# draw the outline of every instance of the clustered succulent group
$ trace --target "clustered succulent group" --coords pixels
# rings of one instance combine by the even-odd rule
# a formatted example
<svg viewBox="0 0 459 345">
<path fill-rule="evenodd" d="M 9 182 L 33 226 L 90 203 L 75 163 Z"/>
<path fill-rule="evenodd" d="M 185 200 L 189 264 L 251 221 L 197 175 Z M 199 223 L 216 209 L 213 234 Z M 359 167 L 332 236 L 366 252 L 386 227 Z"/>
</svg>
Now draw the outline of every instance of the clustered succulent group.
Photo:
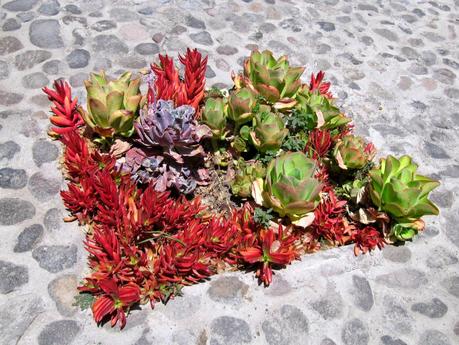
<svg viewBox="0 0 459 345">
<path fill-rule="evenodd" d="M 440 183 L 417 173 L 417 166 L 409 156 L 382 158 L 379 163 L 373 162 L 375 147 L 354 133 L 351 121 L 336 105 L 323 72 L 311 76 L 309 84 L 302 81 L 303 67 L 291 67 L 287 57 L 275 58 L 270 51 L 254 51 L 244 64 L 243 71 L 233 75 L 234 86 L 224 90 L 204 88 L 207 60 L 195 49 L 179 57 L 184 72 L 182 77 L 170 56 L 159 56 L 159 62 L 135 78 L 128 71 L 113 81 L 103 73 L 94 73 L 86 83 L 87 108 L 80 107 L 67 82 L 55 81 L 54 90 L 44 88 L 53 105 L 49 134 L 64 144 L 63 171 L 69 187 L 61 193 L 65 205 L 71 214 L 66 220 L 76 220 L 86 227 L 85 246 L 89 254 L 88 262 L 91 272 L 82 282 L 78 299 L 91 307 L 96 323 L 111 320 L 112 327 L 118 322 L 124 328 L 127 313 L 136 304 L 164 302 L 180 294 L 183 286 L 197 283 L 221 271 L 253 267 L 261 283 L 268 285 L 273 281 L 273 268 L 281 268 L 304 254 L 335 246 L 353 243 L 356 255 L 390 244 L 404 244 L 424 228 L 423 215 L 438 215 L 438 209 L 427 197 Z M 225 197 L 227 207 L 216 211 L 212 197 Z M 214 179 L 221 181 L 222 190 L 214 190 Z M 142 94 L 140 86 L 143 79 L 146 91 Z"/>
</svg>

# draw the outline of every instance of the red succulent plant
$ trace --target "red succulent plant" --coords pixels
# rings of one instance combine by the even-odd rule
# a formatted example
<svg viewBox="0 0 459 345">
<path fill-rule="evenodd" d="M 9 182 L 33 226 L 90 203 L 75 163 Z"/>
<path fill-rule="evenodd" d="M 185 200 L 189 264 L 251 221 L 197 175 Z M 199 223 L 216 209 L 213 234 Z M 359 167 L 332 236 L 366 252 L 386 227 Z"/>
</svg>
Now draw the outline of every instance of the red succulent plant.
<svg viewBox="0 0 459 345">
<path fill-rule="evenodd" d="M 376 248 L 382 249 L 386 243 L 382 234 L 382 233 L 375 228 L 371 226 L 366 226 L 365 228 L 353 230 L 351 238 L 355 243 L 354 250 L 356 257 L 361 252 L 364 254 Z"/>
<path fill-rule="evenodd" d="M 57 127 L 51 127 L 50 135 L 59 135 L 73 131 L 84 124 L 84 122 L 78 110 L 77 98 L 72 98 L 70 85 L 66 82 L 61 80 L 56 80 L 53 86 L 54 90 L 44 87 L 43 92 L 47 94 L 49 100 L 53 102 L 53 106 L 51 107 L 51 111 L 53 114 L 50 119 L 51 123 Z"/>
<path fill-rule="evenodd" d="M 307 143 L 305 149 L 306 152 L 310 152 L 312 158 L 316 159 L 325 157 L 329 151 L 331 147 L 332 143 L 332 138 L 328 130 L 315 129 L 310 132 Z"/>
</svg>

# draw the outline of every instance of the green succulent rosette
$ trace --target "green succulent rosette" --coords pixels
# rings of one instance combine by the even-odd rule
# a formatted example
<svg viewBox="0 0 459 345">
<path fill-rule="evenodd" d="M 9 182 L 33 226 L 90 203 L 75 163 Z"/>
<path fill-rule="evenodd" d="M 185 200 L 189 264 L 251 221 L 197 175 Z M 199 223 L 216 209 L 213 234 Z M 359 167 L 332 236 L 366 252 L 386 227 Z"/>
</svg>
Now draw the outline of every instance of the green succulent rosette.
<svg viewBox="0 0 459 345">
<path fill-rule="evenodd" d="M 373 144 L 367 144 L 363 138 L 353 135 L 346 135 L 336 143 L 335 147 L 333 151 L 333 155 L 340 168 L 344 170 L 353 169 L 359 169 L 363 168 L 366 164 L 372 160 L 375 154 L 375 150 Z"/>
<path fill-rule="evenodd" d="M 279 114 L 267 112 L 256 113 L 253 122 L 253 129 L 250 133 L 250 138 L 252 143 L 258 151 L 262 152 L 279 150 L 282 144 L 284 139 L 288 135 L 288 130 Z"/>
<path fill-rule="evenodd" d="M 210 128 L 215 139 L 224 139 L 225 135 L 226 135 L 225 130 L 227 122 L 227 104 L 223 98 L 207 98 L 206 102 L 202 112 L 202 116 L 201 121 L 205 124 Z"/>
</svg>

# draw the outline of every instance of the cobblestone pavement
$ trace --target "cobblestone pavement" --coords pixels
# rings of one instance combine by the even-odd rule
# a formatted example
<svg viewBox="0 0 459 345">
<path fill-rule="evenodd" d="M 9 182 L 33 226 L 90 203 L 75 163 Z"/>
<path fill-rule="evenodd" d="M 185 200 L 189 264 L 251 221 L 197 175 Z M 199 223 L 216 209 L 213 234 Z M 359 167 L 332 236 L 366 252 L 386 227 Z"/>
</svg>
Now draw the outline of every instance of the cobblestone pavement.
<svg viewBox="0 0 459 345">
<path fill-rule="evenodd" d="M 459 1 L 379 0 L 375 1 L 327 0 L 188 1 L 150 0 L 0 0 L 0 268 L 0 343 L 53 345 L 80 344 L 271 344 L 349 345 L 384 344 L 454 345 L 459 343 L 459 216 L 458 212 L 459 160 L 458 154 L 459 92 L 457 77 L 459 66 Z M 208 85 L 230 85 L 230 70 L 239 69 L 243 58 L 255 47 L 272 49 L 276 54 L 289 54 L 294 63 L 308 66 L 307 74 L 322 69 L 326 71 L 341 105 L 355 120 L 357 132 L 370 138 L 384 155 L 410 153 L 421 166 L 422 173 L 440 178 L 443 185 L 432 195 L 442 212 L 440 217 L 428 219 L 426 232 L 404 247 L 389 247 L 383 251 L 355 258 L 349 246 L 306 257 L 276 274 L 273 285 L 266 289 L 259 287 L 251 274 L 234 273 L 217 276 L 210 281 L 184 290 L 186 294 L 167 305 L 133 311 L 125 331 L 95 325 L 89 311 L 78 311 L 72 304 L 76 284 L 86 269 L 82 235 L 75 223 L 63 223 L 64 210 L 58 192 L 63 186 L 57 162 L 61 148 L 46 138 L 48 101 L 39 89 L 60 76 L 68 79 L 84 103 L 83 82 L 89 71 L 105 68 L 112 74 L 144 67 L 160 51 L 174 55 L 188 46 L 195 46 L 209 54 Z"/>
</svg>

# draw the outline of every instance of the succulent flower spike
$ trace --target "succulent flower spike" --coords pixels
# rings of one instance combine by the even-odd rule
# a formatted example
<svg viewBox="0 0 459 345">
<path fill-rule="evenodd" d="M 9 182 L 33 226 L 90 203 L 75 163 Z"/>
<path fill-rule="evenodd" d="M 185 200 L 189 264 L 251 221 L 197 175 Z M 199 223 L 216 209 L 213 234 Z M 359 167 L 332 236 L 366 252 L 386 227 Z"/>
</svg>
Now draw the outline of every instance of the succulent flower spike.
<svg viewBox="0 0 459 345">
<path fill-rule="evenodd" d="M 71 88 L 68 83 L 57 79 L 53 84 L 54 90 L 44 87 L 43 92 L 47 94 L 49 100 L 53 102 L 53 106 L 51 107 L 51 111 L 53 114 L 50 119 L 51 123 L 57 127 L 51 127 L 49 134 L 52 135 L 61 135 L 73 131 L 84 124 L 84 122 L 78 110 L 78 101 L 76 97 L 72 99 Z"/>
<path fill-rule="evenodd" d="M 82 113 L 84 119 L 87 125 L 91 127 L 94 131 L 103 137 L 112 137 L 116 134 L 127 137 L 131 136 L 134 130 L 133 123 L 142 97 L 139 90 L 140 79 L 130 80 L 131 76 L 130 72 L 123 73 L 120 78 L 112 81 L 108 81 L 103 71 L 99 74 L 95 73 L 91 74 L 91 79 L 85 81 L 87 93 L 87 112 Z"/>
<path fill-rule="evenodd" d="M 373 144 L 369 143 L 365 143 L 364 139 L 360 137 L 352 135 L 346 135 L 336 143 L 333 153 L 334 157 L 340 168 L 344 170 L 353 169 L 360 169 L 364 167 L 368 162 L 372 160 L 376 152 Z"/>
<path fill-rule="evenodd" d="M 389 213 L 398 223 L 411 223 L 426 215 L 438 215 L 439 211 L 436 205 L 428 199 L 429 193 L 434 189 L 439 186 L 439 182 L 424 176 L 416 174 L 417 166 L 409 156 L 405 155 L 398 159 L 390 155 L 385 159 L 381 159 L 379 167 L 373 169 L 369 172 L 370 178 L 370 196 L 372 201 L 380 210 Z"/>
<path fill-rule="evenodd" d="M 271 51 L 266 50 L 262 52 L 253 51 L 251 55 L 245 62 L 243 75 L 235 78 L 236 87 L 240 85 L 248 87 L 264 98 L 277 109 L 290 108 L 294 106 L 296 102 L 294 98 L 301 85 L 300 77 L 304 71 L 304 67 L 290 67 L 287 57 L 283 56 L 276 60 Z"/>
<path fill-rule="evenodd" d="M 320 193 L 323 185 L 313 177 L 317 169 L 316 163 L 301 152 L 288 152 L 271 161 L 268 167 L 262 194 L 263 199 L 266 205 L 279 213 L 280 216 L 287 216 L 292 220 L 296 220 L 301 218 L 316 208 L 320 201 Z"/>
<path fill-rule="evenodd" d="M 325 76 L 325 74 L 323 71 L 319 71 L 316 76 L 312 73 L 311 76 L 309 87 L 309 91 L 312 92 L 318 92 L 319 94 L 324 96 L 329 99 L 334 98 L 329 90 L 331 83 L 329 82 L 324 82 L 323 80 Z"/>
<path fill-rule="evenodd" d="M 259 152 L 274 151 L 279 150 L 285 137 L 289 133 L 281 117 L 277 114 L 270 112 L 262 112 L 256 114 L 253 121 L 254 123 L 254 130 L 250 132 L 250 137 L 253 144 Z"/>
<path fill-rule="evenodd" d="M 253 117 L 252 109 L 256 104 L 256 98 L 254 93 L 250 89 L 246 88 L 241 88 L 231 93 L 229 97 L 228 112 L 228 117 L 236 123 L 236 127 L 251 120 Z"/>
<path fill-rule="evenodd" d="M 206 101 L 205 106 L 202 112 L 202 116 L 201 121 L 205 124 L 210 128 L 215 139 L 223 139 L 225 136 L 225 129 L 227 121 L 227 106 L 223 98 L 208 98 Z"/>
</svg>

